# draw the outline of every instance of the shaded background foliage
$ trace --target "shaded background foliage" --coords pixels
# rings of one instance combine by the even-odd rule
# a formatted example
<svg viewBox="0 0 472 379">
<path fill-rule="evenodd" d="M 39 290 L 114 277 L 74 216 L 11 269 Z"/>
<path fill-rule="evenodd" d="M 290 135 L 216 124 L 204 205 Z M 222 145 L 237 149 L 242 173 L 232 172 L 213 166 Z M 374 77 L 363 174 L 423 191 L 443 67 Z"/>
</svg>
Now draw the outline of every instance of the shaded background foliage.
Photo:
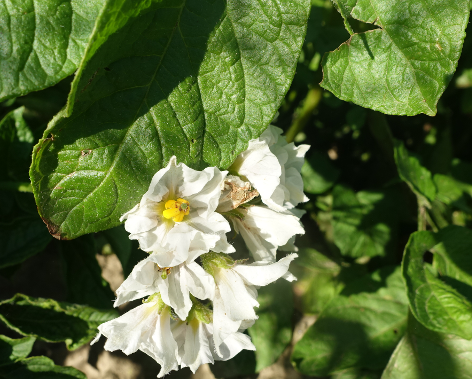
<svg viewBox="0 0 472 379">
<path fill-rule="evenodd" d="M 472 213 L 472 38 L 466 37 L 456 71 L 449 67 L 445 77 L 450 81 L 444 93 L 436 92 L 430 96 L 439 98 L 434 118 L 418 112 L 433 113 L 431 105 L 428 110 L 409 104 L 406 111 L 386 106 L 377 92 L 367 103 L 353 95 L 339 92 L 323 80 L 323 70 L 333 76 L 336 55 L 328 55 L 351 37 L 347 30 L 357 33 L 351 49 L 363 49 L 362 32 L 385 33 L 389 26 L 366 16 L 363 2 L 312 0 L 308 27 L 292 83 L 280 105 L 274 124 L 284 129 L 288 140 L 312 145 L 302 172 L 309 201 L 303 205 L 306 235 L 298 238 L 299 256 L 292 271 L 300 278 L 293 286 L 281 281 L 260 291 L 259 319 L 249 331 L 258 351 L 242 353 L 229 362 L 219 362 L 210 368 L 216 377 L 276 377 L 267 367 L 278 367 L 281 377 L 326 377 L 336 379 L 364 379 L 471 378 L 472 366 L 461 357 L 472 352 L 472 273 L 470 256 Z M 67 104 L 75 67 L 58 68 L 50 75 L 60 82 L 50 88 L 41 89 L 53 83 L 43 78 L 25 92 L 12 92 L 14 97 L 37 89 L 23 97 L 9 98 L 0 104 L 0 241 L 0 331 L 0 378 L 31 377 L 83 378 L 82 372 L 61 366 L 67 361 L 67 349 L 75 349 L 91 340 L 99 323 L 118 315 L 112 308 L 113 292 L 120 279 L 120 269 L 125 277 L 145 255 L 120 226 L 65 242 L 52 239 L 38 214 L 28 174 L 33 146 L 42 137 L 49 121 Z M 85 79 L 74 84 L 86 92 L 93 90 L 88 77 L 105 80 L 108 70 L 92 60 L 92 68 L 79 69 Z M 98 8 L 82 9 L 73 3 L 66 11 L 68 19 L 82 15 L 83 32 L 91 33 L 90 23 L 97 17 Z M 151 359 L 137 353 L 132 359 L 143 371 L 135 377 L 154 377 L 158 369 Z M 86 53 L 92 55 L 115 30 L 105 30 Z M 86 45 L 78 43 L 74 51 L 65 52 L 78 66 Z M 97 366 L 101 346 L 87 350 L 88 365 Z M 417 114 L 413 116 L 387 115 L 361 106 L 399 114 Z M 169 377 L 190 377 L 190 371 L 184 370 Z M 235 239 L 239 252 L 244 255 L 244 244 Z M 124 13 L 122 23 L 134 15 Z M 438 0 L 437 7 L 447 8 L 444 2 Z M 56 48 L 65 45 L 60 37 Z M 371 78 L 364 74 L 366 86 Z M 370 54 L 381 54 L 373 48 Z"/>
</svg>

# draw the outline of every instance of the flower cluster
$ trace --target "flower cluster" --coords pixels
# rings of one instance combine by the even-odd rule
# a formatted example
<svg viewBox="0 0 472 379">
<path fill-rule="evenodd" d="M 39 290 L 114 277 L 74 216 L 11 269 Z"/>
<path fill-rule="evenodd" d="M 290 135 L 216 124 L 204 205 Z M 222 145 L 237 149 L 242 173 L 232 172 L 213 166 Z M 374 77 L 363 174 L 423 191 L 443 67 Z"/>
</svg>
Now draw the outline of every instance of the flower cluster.
<svg viewBox="0 0 472 379">
<path fill-rule="evenodd" d="M 121 217 L 131 238 L 138 240 L 141 249 L 149 253 L 148 257 L 136 265 L 130 275 L 117 290 L 115 306 L 144 297 L 143 303 L 120 317 L 99 326 L 99 333 L 93 343 L 103 334 L 108 338 L 104 348 L 110 351 L 121 350 L 128 355 L 140 349 L 162 365 L 158 378 L 173 370 L 188 366 L 194 373 L 201 364 L 230 359 L 244 349 L 255 350 L 249 336 L 243 333 L 257 318 L 254 308 L 259 306 L 257 299 L 257 289 L 282 277 L 290 281 L 297 279 L 288 271 L 290 262 L 298 256 L 292 253 L 276 261 L 276 250 L 296 251 L 294 243 L 295 235 L 305 233 L 299 218 L 302 213 L 294 208 L 297 204 L 308 200 L 303 192 L 303 184 L 300 172 L 308 145 L 296 146 L 286 143 L 279 128 L 270 125 L 260 138 L 250 141 L 248 149 L 239 155 L 227 172 L 210 166 L 202 171 L 193 170 L 172 157 L 167 167 L 158 171 L 152 179 L 149 189 L 143 196 L 139 204 Z M 231 231 L 231 224 L 245 242 L 255 262 L 247 264 L 247 259 L 235 260 L 229 255 L 236 250 L 227 240 L 226 234 Z"/>
</svg>

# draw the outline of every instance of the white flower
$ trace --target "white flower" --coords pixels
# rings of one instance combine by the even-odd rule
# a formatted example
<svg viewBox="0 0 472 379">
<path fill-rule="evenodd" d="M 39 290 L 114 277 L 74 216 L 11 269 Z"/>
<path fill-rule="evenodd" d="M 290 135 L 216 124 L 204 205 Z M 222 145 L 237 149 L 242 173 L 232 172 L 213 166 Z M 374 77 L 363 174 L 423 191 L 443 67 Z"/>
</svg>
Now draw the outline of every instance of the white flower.
<svg viewBox="0 0 472 379">
<path fill-rule="evenodd" d="M 216 285 L 216 290 L 213 302 L 213 319 L 215 348 L 217 353 L 221 354 L 220 346 L 230 335 L 247 326 L 247 322 L 258 318 L 254 310 L 259 304 L 257 300 L 257 288 L 271 283 L 287 274 L 290 262 L 298 256 L 297 254 L 290 254 L 275 263 L 257 262 L 248 265 L 235 263 L 231 258 L 222 254 L 211 253 L 201 256 L 205 269 L 213 275 Z M 292 276 L 293 280 L 297 278 Z"/>
<path fill-rule="evenodd" d="M 162 307 L 162 303 L 158 296 L 153 296 L 148 301 L 117 318 L 102 324 L 98 327 L 99 332 L 92 344 L 98 341 L 101 335 L 105 335 L 108 339 L 105 345 L 105 350 L 110 351 L 121 350 L 128 355 L 137 351 L 138 349 L 153 357 L 162 367 L 157 378 L 161 378 L 166 374 L 172 370 L 178 370 L 178 347 L 171 331 L 171 321 L 170 312 L 168 307 Z"/>
<path fill-rule="evenodd" d="M 235 216 L 231 217 L 235 231 L 241 234 L 249 250 L 256 261 L 275 262 L 276 258 L 276 252 L 279 247 L 291 244 L 292 251 L 296 249 L 293 243 L 293 239 L 296 234 L 304 234 L 304 230 L 303 226 L 297 217 L 288 212 L 282 213 L 277 212 L 265 206 L 250 206 L 246 208 L 242 207 L 237 209 L 240 216 Z"/>
<path fill-rule="evenodd" d="M 283 131 L 275 126 L 269 125 L 268 129 L 257 139 L 249 141 L 248 149 L 239 155 L 229 170 L 236 173 L 249 181 L 260 194 L 262 201 L 272 209 L 283 212 L 285 207 L 291 209 L 299 203 L 309 201 L 303 192 L 303 181 L 300 172 L 309 145 L 301 145 L 297 147 L 292 143 L 288 144 L 280 135 Z"/>
<path fill-rule="evenodd" d="M 205 322 L 197 317 L 187 322 L 181 321 L 174 321 L 172 327 L 173 338 L 176 340 L 178 347 L 178 359 L 181 367 L 189 367 L 194 374 L 199 366 L 206 363 L 214 363 L 214 360 L 220 360 L 225 361 L 232 358 L 242 350 L 255 350 L 255 346 L 251 342 L 250 337 L 239 332 L 229 333 L 224 341 L 220 342 L 216 350 L 213 334 L 213 322 Z"/>
<path fill-rule="evenodd" d="M 127 355 L 135 352 L 139 349 L 157 361 L 162 366 L 157 378 L 162 377 L 172 370 L 178 370 L 179 366 L 184 367 L 189 367 L 194 373 L 201 364 L 212 363 L 216 360 L 229 360 L 243 349 L 256 350 L 249 337 L 237 331 L 228 334 L 224 341 L 219 342 L 217 354 L 213 334 L 212 311 L 197 301 L 193 302 L 188 318 L 184 321 L 171 318 L 170 308 L 163 303 L 160 294 L 154 294 L 146 302 L 117 318 L 100 325 L 98 334 L 91 344 L 96 343 L 102 334 L 108 338 L 104 348 L 109 351 L 121 350 Z"/>
<path fill-rule="evenodd" d="M 122 216 L 121 221 L 126 220 L 125 228 L 130 234 L 129 238 L 138 240 L 142 250 L 156 254 L 156 262 L 162 267 L 173 267 L 185 262 L 189 257 L 189 251 L 195 251 L 199 254 L 205 253 L 211 250 L 228 253 L 234 252 L 234 248 L 227 242 L 225 233 L 230 232 L 230 226 L 223 216 L 215 212 L 219 199 L 224 179 L 227 173 L 215 167 L 209 167 L 202 171 L 193 170 L 182 163 L 177 164 L 175 155 L 170 160 L 166 168 L 159 170 L 153 177 L 149 189 L 144 195 L 140 203 Z"/>
<path fill-rule="evenodd" d="M 152 253 L 150 256 L 138 263 L 128 277 L 116 291 L 117 298 L 114 304 L 115 307 L 127 302 L 154 294 L 159 292 L 164 303 L 173 308 L 173 309 L 180 319 L 185 320 L 192 306 L 192 302 L 190 298 L 190 294 L 202 300 L 207 299 L 213 300 L 215 289 L 215 283 L 213 277 L 209 274 L 199 265 L 195 262 L 185 263 L 170 268 L 166 267 L 162 268 L 155 262 L 157 255 Z"/>
</svg>

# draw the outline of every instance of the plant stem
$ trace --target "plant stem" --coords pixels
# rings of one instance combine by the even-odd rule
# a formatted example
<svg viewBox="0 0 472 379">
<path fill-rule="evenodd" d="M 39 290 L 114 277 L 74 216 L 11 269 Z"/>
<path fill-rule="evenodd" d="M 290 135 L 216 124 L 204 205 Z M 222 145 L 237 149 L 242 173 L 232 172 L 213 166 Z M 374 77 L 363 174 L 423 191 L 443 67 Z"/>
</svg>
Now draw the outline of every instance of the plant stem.
<svg viewBox="0 0 472 379">
<path fill-rule="evenodd" d="M 288 143 L 293 142 L 298 133 L 302 131 L 307 123 L 312 113 L 317 107 L 321 99 L 322 90 L 317 84 L 315 87 L 310 89 L 308 92 L 303 105 L 299 114 L 295 119 L 286 134 L 286 139 Z"/>
</svg>

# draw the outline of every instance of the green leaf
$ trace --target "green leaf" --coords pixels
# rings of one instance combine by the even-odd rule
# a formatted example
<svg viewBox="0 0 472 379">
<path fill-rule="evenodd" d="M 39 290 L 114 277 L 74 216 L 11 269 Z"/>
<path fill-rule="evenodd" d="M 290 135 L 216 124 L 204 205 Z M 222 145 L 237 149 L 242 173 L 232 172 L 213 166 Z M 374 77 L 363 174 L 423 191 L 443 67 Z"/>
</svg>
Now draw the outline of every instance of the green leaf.
<svg viewBox="0 0 472 379">
<path fill-rule="evenodd" d="M 310 248 L 305 248 L 300 250 L 298 259 L 293 264 L 291 270 L 296 276 L 298 280 L 295 284 L 297 293 L 302 294 L 303 313 L 309 313 L 316 314 L 320 313 L 333 297 L 337 295 L 341 287 L 336 279 L 342 268 L 336 262 L 314 249 Z"/>
<path fill-rule="evenodd" d="M 467 339 L 472 338 L 472 278 L 472 266 L 468 253 L 472 247 L 472 230 L 452 225 L 441 230 L 437 234 L 427 231 L 417 232 L 412 234 L 405 249 L 405 253 L 403 261 L 403 274 L 406 284 L 411 310 L 416 319 L 431 330 L 446 333 L 451 333 Z M 437 276 L 433 268 L 423 263 L 423 254 L 428 251 L 434 253 L 437 266 L 440 276 Z"/>
<path fill-rule="evenodd" d="M 0 335 L 0 366 L 10 364 L 15 361 L 22 358 L 26 358 L 30 353 L 32 349 L 35 339 L 34 337 L 27 337 L 19 339 L 11 339 L 5 336 Z"/>
<path fill-rule="evenodd" d="M 86 375 L 72 367 L 67 367 L 55 366 L 52 360 L 43 356 L 38 356 L 20 360 L 10 365 L 0 367 L 0 378 L 5 379 L 82 379 L 86 379 Z"/>
<path fill-rule="evenodd" d="M 362 191 L 355 194 L 353 190 L 338 184 L 333 191 L 333 225 L 334 241 L 343 255 L 354 257 L 372 256 L 383 256 L 394 249 L 396 241 L 398 207 L 396 210 L 396 193 L 389 191 L 380 192 Z M 389 214 L 389 218 L 385 218 L 385 214 Z"/>
<path fill-rule="evenodd" d="M 300 341 L 295 345 L 292 355 L 292 361 L 297 369 L 305 375 L 324 376 L 344 369 L 353 368 L 381 369 L 385 366 L 393 350 L 400 339 L 406 327 L 408 304 L 399 268 L 385 267 L 363 280 L 362 287 L 368 291 L 373 287 L 375 291 L 346 295 L 342 294 L 334 298 L 323 311 L 314 325 L 310 327 Z"/>
<path fill-rule="evenodd" d="M 431 174 L 429 170 L 422 166 L 418 158 L 409 152 L 401 141 L 395 140 L 394 143 L 395 146 L 394 151 L 395 160 L 400 178 L 405 182 L 406 182 L 411 189 L 418 197 L 419 202 L 427 203 L 434 201 L 437 191 Z"/>
<path fill-rule="evenodd" d="M 43 0 L 39 1 L 21 0 L 12 2 L 0 0 L 0 101 L 13 97 L 19 96 L 51 86 L 73 73 L 77 68 L 80 62 L 100 9 L 105 1 L 101 0 Z"/>
<path fill-rule="evenodd" d="M 336 50 L 325 55 L 322 63 L 324 75 L 321 86 L 330 91 L 342 100 L 351 101 L 359 105 L 389 114 L 406 115 L 415 115 L 421 113 L 435 116 L 437 103 L 455 71 L 462 48 L 469 16 L 469 0 L 436 0 L 432 3 L 418 0 L 405 1 L 401 0 L 338 0 L 343 16 L 348 12 L 355 19 L 380 27 L 364 33 L 355 34 Z"/>
<path fill-rule="evenodd" d="M 11 299 L 0 302 L 0 318 L 8 327 L 25 336 L 33 336 L 49 342 L 60 342 L 64 341 L 69 349 L 73 350 L 90 341 L 97 334 L 97 326 L 118 316 L 116 310 L 100 310 L 85 306 L 56 301 L 51 299 L 35 298 L 31 298 L 25 295 L 17 294 Z"/>
<path fill-rule="evenodd" d="M 315 150 L 312 151 L 308 160 L 307 159 L 302 167 L 301 173 L 303 178 L 305 192 L 312 194 L 322 194 L 332 187 L 337 180 L 341 172 L 334 166 L 326 155 Z"/>
<path fill-rule="evenodd" d="M 39 217 L 28 216 L 15 219 L 9 223 L 0 223 L 0 241 L 2 241 L 0 245 L 0 268 L 2 268 L 20 263 L 43 250 L 50 241 L 51 237 L 42 221 Z"/>
<path fill-rule="evenodd" d="M 426 328 L 415 320 L 415 318 L 410 315 L 408 322 L 408 331 L 396 348 L 382 376 L 382 379 L 443 379 L 447 378 L 462 379 L 469 379 L 472 371 L 472 361 L 468 358 L 472 353 L 472 340 L 467 340 L 451 335 L 434 332 Z"/>
<path fill-rule="evenodd" d="M 472 210 L 467 203 L 467 199 L 465 196 L 463 185 L 453 178 L 452 177 L 440 174 L 435 174 L 433 178 L 434 184 L 437 189 L 436 198 L 445 204 L 450 205 L 454 207 L 462 210 L 466 212 L 472 213 Z"/>
<path fill-rule="evenodd" d="M 292 333 L 293 298 L 291 284 L 286 281 L 280 280 L 268 286 L 260 288 L 258 298 L 260 305 L 257 311 L 259 317 L 254 324 L 248 331 L 256 348 L 256 372 L 274 363 L 291 341 Z"/>
<path fill-rule="evenodd" d="M 366 370 L 352 369 L 348 369 L 334 374 L 331 378 L 334 379 L 380 379 L 381 373 L 381 372 L 370 371 Z"/>
<path fill-rule="evenodd" d="M 60 243 L 60 250 L 61 250 L 65 268 L 65 278 L 68 288 L 68 295 L 67 300 L 74 303 L 82 304 L 97 308 L 112 308 L 115 297 L 109 285 L 101 275 L 101 270 L 96 258 L 96 248 L 93 235 L 87 235 L 73 241 L 64 241 Z"/>
<path fill-rule="evenodd" d="M 92 41 L 99 40 L 101 47 L 89 49 L 75 81 L 67 109 L 56 116 L 35 149 L 30 174 L 40 215 L 45 219 L 55 237 L 67 239 L 117 226 L 121 215 L 136 205 L 147 188 L 153 175 L 168 162 L 172 155 L 193 168 L 201 169 L 207 166 L 228 167 L 239 153 L 245 149 L 249 140 L 259 136 L 272 119 L 291 83 L 304 37 L 309 8 L 309 0 L 274 1 L 241 0 L 219 1 L 186 0 L 168 1 L 127 0 L 109 2 L 103 12 L 118 17 L 119 21 L 99 22 Z M 116 22 L 120 23 L 120 30 L 110 35 L 108 25 L 114 30 Z"/>
<path fill-rule="evenodd" d="M 33 134 L 23 118 L 24 108 L 23 106 L 8 113 L 0 122 L 0 151 L 2 152 L 0 170 L 1 180 L 6 182 L 7 179 L 20 181 L 29 178 L 27 176 L 34 139 Z"/>
</svg>

